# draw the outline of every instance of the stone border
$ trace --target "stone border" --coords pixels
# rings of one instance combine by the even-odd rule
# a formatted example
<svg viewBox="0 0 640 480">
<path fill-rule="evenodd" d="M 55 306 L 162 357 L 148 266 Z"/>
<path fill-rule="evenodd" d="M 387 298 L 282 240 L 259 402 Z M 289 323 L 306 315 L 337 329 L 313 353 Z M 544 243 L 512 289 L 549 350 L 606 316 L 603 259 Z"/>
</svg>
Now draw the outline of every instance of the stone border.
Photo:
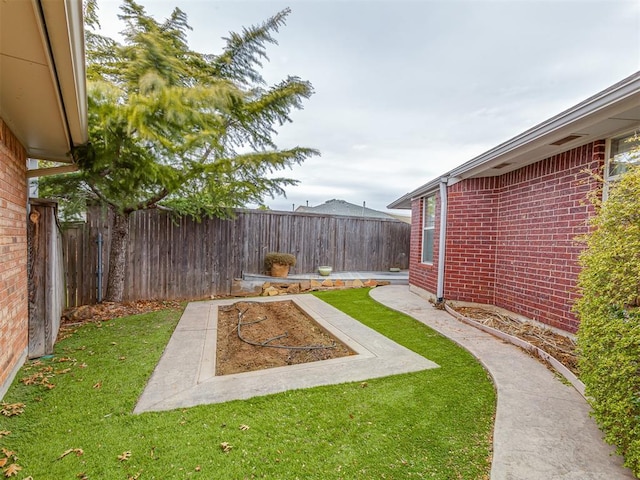
<svg viewBox="0 0 640 480">
<path fill-rule="evenodd" d="M 273 296 L 279 295 L 309 293 L 308 292 L 340 289 L 361 288 L 374 288 L 378 286 L 383 286 L 390 285 L 391 281 L 369 279 L 364 281 L 359 279 L 347 280 L 336 278 L 325 278 L 323 279 L 310 279 L 306 280 L 290 279 L 277 279 L 266 281 L 251 281 L 235 279 L 232 285 L 231 294 L 232 297 Z"/>
</svg>

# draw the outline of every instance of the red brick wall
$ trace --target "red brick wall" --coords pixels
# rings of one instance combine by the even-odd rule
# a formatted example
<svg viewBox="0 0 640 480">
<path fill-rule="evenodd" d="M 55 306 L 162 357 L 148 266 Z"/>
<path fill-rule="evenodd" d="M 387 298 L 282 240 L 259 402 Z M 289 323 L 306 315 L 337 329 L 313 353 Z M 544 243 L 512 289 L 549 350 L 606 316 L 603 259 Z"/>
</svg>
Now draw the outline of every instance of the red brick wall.
<svg viewBox="0 0 640 480">
<path fill-rule="evenodd" d="M 26 207 L 27 199 L 26 168 L 26 154 L 24 149 L 3 121 L 0 118 L 0 391 L 14 368 L 20 360 L 28 344 L 28 300 L 27 267 Z"/>
<path fill-rule="evenodd" d="M 412 204 L 412 220 L 409 278 L 410 284 L 419 286 L 424 289 L 435 294 L 437 285 L 437 274 L 439 235 L 439 222 L 440 208 L 439 195 L 436 198 L 436 209 L 435 216 L 436 220 L 434 244 L 434 260 L 433 264 L 426 264 L 422 263 L 422 225 L 423 207 L 424 199 L 415 200 Z M 417 223 L 415 219 L 419 220 Z"/>
<path fill-rule="evenodd" d="M 496 273 L 495 259 L 496 255 L 497 223 L 498 202 L 499 198 L 496 188 L 497 179 L 493 177 L 488 178 L 470 179 L 455 184 L 448 188 L 447 243 L 445 267 L 445 298 L 453 300 L 461 300 L 473 302 L 494 304 Z"/>
<path fill-rule="evenodd" d="M 577 331 L 578 322 L 571 309 L 576 297 L 576 281 L 579 270 L 578 256 L 583 247 L 574 238 L 588 231 L 588 220 L 594 211 L 587 200 L 587 192 L 597 188 L 597 184 L 585 170 L 601 171 L 605 154 L 605 141 L 599 141 L 552 157 L 498 177 L 465 180 L 448 187 L 447 249 L 446 254 L 445 293 L 446 299 L 492 304 L 571 332 Z M 412 214 L 420 223 L 414 222 L 412 233 L 412 249 L 410 283 L 434 293 L 437 274 L 434 267 L 426 268 L 419 263 L 421 243 L 421 202 L 415 200 Z"/>
<path fill-rule="evenodd" d="M 528 317 L 568 331 L 576 331 L 579 322 L 570 310 L 576 298 L 576 281 L 579 270 L 578 256 L 583 247 L 575 238 L 588 232 L 588 221 L 594 210 L 587 200 L 586 194 L 598 186 L 585 169 L 600 173 L 605 154 L 605 141 L 600 141 L 552 157 L 500 177 L 500 209 L 498 217 L 498 235 L 496 265 L 496 305 L 518 312 Z"/>
</svg>

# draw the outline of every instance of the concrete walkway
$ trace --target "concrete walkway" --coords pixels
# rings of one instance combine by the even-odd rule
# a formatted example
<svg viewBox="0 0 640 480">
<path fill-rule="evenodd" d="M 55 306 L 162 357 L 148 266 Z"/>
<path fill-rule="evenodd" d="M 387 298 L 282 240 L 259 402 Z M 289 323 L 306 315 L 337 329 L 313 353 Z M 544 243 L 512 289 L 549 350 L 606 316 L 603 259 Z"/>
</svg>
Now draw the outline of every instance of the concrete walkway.
<svg viewBox="0 0 640 480">
<path fill-rule="evenodd" d="M 602 439 L 602 434 L 589 415 L 590 408 L 581 395 L 572 387 L 562 383 L 542 364 L 517 348 L 455 319 L 445 312 L 434 308 L 427 300 L 411 292 L 407 286 L 392 285 L 373 289 L 370 296 L 384 305 L 413 317 L 456 342 L 476 356 L 492 376 L 496 387 L 498 400 L 494 436 L 494 448 L 491 480 L 614 480 L 635 478 L 630 471 L 622 466 L 622 460 Z"/>
</svg>

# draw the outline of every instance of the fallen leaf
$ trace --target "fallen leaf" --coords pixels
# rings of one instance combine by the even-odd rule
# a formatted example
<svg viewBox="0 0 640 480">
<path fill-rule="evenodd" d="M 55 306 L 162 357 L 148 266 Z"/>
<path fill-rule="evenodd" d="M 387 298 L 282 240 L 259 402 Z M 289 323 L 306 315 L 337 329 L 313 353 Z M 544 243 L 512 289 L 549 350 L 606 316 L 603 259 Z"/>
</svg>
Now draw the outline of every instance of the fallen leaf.
<svg viewBox="0 0 640 480">
<path fill-rule="evenodd" d="M 249 426 L 245 424 L 241 424 L 239 427 L 240 430 L 242 431 L 246 431 L 250 429 L 250 427 Z"/>
<path fill-rule="evenodd" d="M 88 476 L 85 472 L 81 472 L 77 474 L 76 477 L 81 480 L 88 480 L 89 477 Z"/>
<path fill-rule="evenodd" d="M 128 476 L 128 480 L 138 480 L 143 472 L 140 471 L 135 474 L 136 475 L 131 476 L 131 475 Z"/>
<path fill-rule="evenodd" d="M 62 453 L 58 459 L 59 460 L 63 458 L 72 453 L 75 453 L 78 457 L 84 454 L 84 451 L 80 448 L 71 448 Z"/>
<path fill-rule="evenodd" d="M 233 447 L 227 442 L 222 442 L 220 445 L 221 448 L 223 452 L 228 453 Z"/>
<path fill-rule="evenodd" d="M 0 403 L 0 412 L 5 416 L 9 417 L 23 413 L 24 411 L 25 404 L 21 403 L 8 404 L 3 402 L 4 403 Z"/>
<path fill-rule="evenodd" d="M 14 456 L 15 454 L 15 452 L 13 451 L 11 451 L 3 447 L 1 450 L 4 455 L 8 458 Z"/>
<path fill-rule="evenodd" d="M 100 381 L 93 385 L 94 390 L 95 389 L 100 389 L 102 385 L 102 381 Z"/>
<path fill-rule="evenodd" d="M 196 466 L 195 469 L 196 472 L 200 472 L 201 471 L 201 467 L 200 466 Z"/>
<path fill-rule="evenodd" d="M 10 435 L 11 432 L 9 431 L 0 431 L 0 438 L 2 438 L 2 437 Z"/>
<path fill-rule="evenodd" d="M 360 385 L 361 388 L 366 388 L 368 385 L 368 383 L 366 382 L 362 382 Z"/>
<path fill-rule="evenodd" d="M 0 468 L 3 468 L 5 466 L 9 459 L 7 458 L 0 458 Z"/>
<path fill-rule="evenodd" d="M 118 456 L 118 460 L 122 461 L 126 461 L 130 459 L 131 455 L 131 451 L 126 451 L 119 455 Z"/>
<path fill-rule="evenodd" d="M 15 463 L 13 463 L 8 467 L 3 470 L 3 472 L 5 477 L 11 477 L 17 475 L 20 470 L 22 470 L 22 467 Z"/>
</svg>

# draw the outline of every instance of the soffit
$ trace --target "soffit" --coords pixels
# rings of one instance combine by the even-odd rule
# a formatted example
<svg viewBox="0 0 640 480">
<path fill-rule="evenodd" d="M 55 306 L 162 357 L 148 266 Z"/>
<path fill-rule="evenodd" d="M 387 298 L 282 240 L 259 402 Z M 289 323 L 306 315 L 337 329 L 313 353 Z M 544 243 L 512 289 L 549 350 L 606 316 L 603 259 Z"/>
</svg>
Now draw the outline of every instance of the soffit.
<svg viewBox="0 0 640 480">
<path fill-rule="evenodd" d="M 73 145 L 87 142 L 86 88 L 85 83 L 82 7 L 80 0 L 57 1 L 53 0 L 11 0 L 0 2 L 0 116 L 26 149 L 29 158 L 63 161 L 70 161 L 68 153 Z"/>
</svg>

